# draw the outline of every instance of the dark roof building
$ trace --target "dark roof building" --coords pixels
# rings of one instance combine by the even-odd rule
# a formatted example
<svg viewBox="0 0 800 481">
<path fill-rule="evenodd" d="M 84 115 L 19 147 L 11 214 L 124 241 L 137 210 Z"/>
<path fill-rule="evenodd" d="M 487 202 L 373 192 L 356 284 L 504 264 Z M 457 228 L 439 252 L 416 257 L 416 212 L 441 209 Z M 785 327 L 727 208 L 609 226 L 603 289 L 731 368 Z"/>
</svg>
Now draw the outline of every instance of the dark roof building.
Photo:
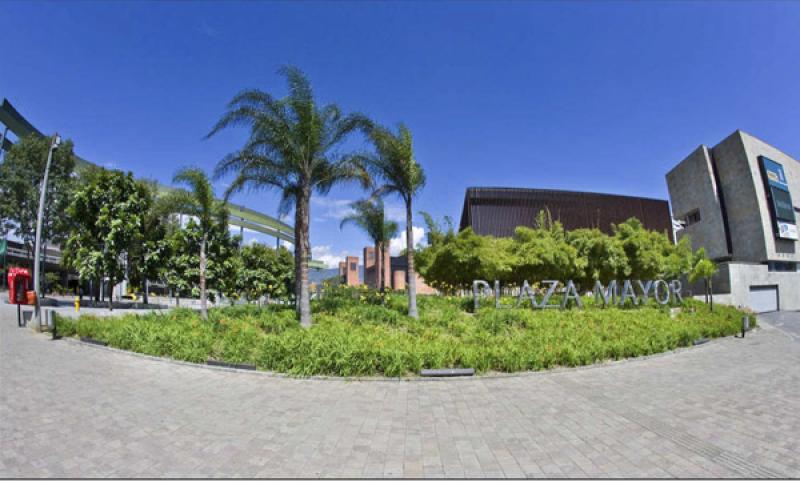
<svg viewBox="0 0 800 481">
<path fill-rule="evenodd" d="M 536 217 L 540 211 L 548 210 L 554 220 L 560 221 L 567 230 L 582 228 L 597 228 L 606 233 L 612 233 L 612 224 L 619 224 L 633 217 L 641 221 L 645 228 L 666 233 L 672 240 L 672 224 L 668 202 L 664 200 L 597 193 L 536 189 L 484 187 L 469 187 L 466 192 L 460 224 L 460 231 L 470 226 L 478 235 L 490 235 L 498 237 L 511 237 L 516 227 L 521 226 L 533 227 Z"/>
</svg>

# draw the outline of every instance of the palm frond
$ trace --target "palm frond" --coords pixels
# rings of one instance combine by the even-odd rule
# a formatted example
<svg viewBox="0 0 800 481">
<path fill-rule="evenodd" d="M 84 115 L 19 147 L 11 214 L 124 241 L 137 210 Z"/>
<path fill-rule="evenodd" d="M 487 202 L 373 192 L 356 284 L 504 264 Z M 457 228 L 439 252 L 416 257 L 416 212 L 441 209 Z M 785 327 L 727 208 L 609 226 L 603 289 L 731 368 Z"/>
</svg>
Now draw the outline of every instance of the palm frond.
<svg viewBox="0 0 800 481">
<path fill-rule="evenodd" d="M 375 148 L 376 154 L 368 159 L 366 166 L 371 175 L 382 180 L 385 184 L 378 190 L 385 194 L 395 193 L 401 196 L 406 203 L 418 194 L 425 184 L 425 174 L 413 155 L 413 143 L 410 130 L 403 124 L 399 124 L 396 134 L 386 127 L 375 125 L 369 132 L 369 136 Z"/>
<path fill-rule="evenodd" d="M 279 202 L 278 211 L 279 216 L 288 215 L 292 210 L 295 206 L 297 201 L 297 189 L 289 186 L 288 186 L 282 190 L 281 198 Z"/>
<path fill-rule="evenodd" d="M 182 200 L 184 207 L 188 209 L 190 203 L 194 205 L 195 213 L 204 227 L 209 225 L 213 214 L 213 210 L 216 200 L 210 183 L 204 171 L 195 167 L 187 167 L 179 170 L 173 177 L 173 183 L 182 184 L 188 187 L 188 191 L 178 191 L 174 200 L 177 202 Z M 184 192 L 189 195 L 179 193 Z"/>
</svg>

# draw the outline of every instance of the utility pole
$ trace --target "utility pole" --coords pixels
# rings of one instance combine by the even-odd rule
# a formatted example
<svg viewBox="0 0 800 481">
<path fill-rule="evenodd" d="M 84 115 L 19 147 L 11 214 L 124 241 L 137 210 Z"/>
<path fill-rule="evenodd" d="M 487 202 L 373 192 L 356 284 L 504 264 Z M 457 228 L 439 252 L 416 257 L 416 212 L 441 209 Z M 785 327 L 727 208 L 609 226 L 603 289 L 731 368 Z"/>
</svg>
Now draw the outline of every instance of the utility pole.
<svg viewBox="0 0 800 481">
<path fill-rule="evenodd" d="M 41 329 L 41 314 L 40 301 L 42 293 L 41 288 L 40 270 L 41 252 L 42 243 L 41 239 L 44 210 L 49 173 L 49 169 L 52 161 L 53 153 L 59 146 L 61 142 L 60 136 L 56 132 L 52 139 L 48 154 L 43 180 L 40 187 L 40 197 L 38 209 L 36 230 L 35 243 L 34 276 L 34 290 L 36 294 L 35 313 L 35 321 L 32 326 L 35 329 Z"/>
</svg>

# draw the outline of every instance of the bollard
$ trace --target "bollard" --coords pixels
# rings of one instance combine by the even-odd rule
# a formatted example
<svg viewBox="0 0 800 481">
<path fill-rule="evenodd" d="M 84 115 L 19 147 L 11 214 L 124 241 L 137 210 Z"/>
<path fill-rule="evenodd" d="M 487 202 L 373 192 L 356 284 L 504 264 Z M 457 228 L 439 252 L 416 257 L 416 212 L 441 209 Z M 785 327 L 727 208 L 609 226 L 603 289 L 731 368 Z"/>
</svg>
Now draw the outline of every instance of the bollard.
<svg viewBox="0 0 800 481">
<path fill-rule="evenodd" d="M 54 310 L 50 309 L 42 309 L 43 318 L 42 323 L 40 329 L 48 328 L 52 328 L 54 325 Z"/>
<path fill-rule="evenodd" d="M 75 311 L 76 313 L 80 311 L 80 298 L 76 296 L 74 300 Z"/>
<path fill-rule="evenodd" d="M 745 336 L 746 331 L 748 331 L 750 327 L 749 324 L 749 317 L 748 315 L 744 315 L 742 319 L 742 329 L 741 333 L 743 339 Z"/>
</svg>

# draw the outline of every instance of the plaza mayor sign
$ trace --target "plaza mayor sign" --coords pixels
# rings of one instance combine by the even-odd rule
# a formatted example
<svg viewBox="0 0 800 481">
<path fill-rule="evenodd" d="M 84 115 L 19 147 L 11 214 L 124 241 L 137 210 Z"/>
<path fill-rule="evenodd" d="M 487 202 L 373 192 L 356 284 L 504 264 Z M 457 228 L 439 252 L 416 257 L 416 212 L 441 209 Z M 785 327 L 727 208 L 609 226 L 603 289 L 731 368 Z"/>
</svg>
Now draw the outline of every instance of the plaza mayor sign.
<svg viewBox="0 0 800 481">
<path fill-rule="evenodd" d="M 679 304 L 683 302 L 681 294 L 682 285 L 679 280 L 668 281 L 660 279 L 657 280 L 639 281 L 624 280 L 621 285 L 615 280 L 610 281 L 606 287 L 600 281 L 596 281 L 593 292 L 596 301 L 606 306 L 613 305 L 623 305 L 628 301 L 634 306 L 646 303 L 651 295 L 658 304 L 665 305 L 675 303 Z M 584 307 L 581 298 L 572 280 L 567 281 L 561 289 L 561 281 L 546 280 L 541 283 L 549 286 L 539 300 L 526 279 L 523 284 L 517 296 L 516 308 L 529 302 L 534 309 L 555 308 L 567 308 L 572 301 L 578 308 Z M 500 303 L 501 293 L 500 282 L 496 280 L 493 287 L 486 281 L 482 280 L 473 280 L 473 286 L 474 306 L 477 311 L 481 297 L 495 297 L 495 308 L 506 308 Z M 549 304 L 550 299 L 556 291 L 564 293 L 560 304 Z"/>
</svg>

